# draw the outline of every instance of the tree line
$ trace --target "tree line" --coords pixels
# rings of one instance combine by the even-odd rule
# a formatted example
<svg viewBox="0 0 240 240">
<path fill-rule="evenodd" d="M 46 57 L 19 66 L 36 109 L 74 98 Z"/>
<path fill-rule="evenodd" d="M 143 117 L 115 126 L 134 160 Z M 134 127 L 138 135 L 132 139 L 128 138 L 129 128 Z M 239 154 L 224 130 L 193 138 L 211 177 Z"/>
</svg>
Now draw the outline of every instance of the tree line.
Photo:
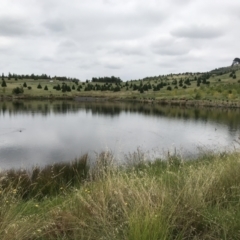
<svg viewBox="0 0 240 240">
<path fill-rule="evenodd" d="M 79 82 L 80 80 L 76 78 L 72 78 L 64 76 L 57 76 L 51 77 L 50 75 L 44 74 L 39 75 L 37 74 L 29 74 L 31 75 L 25 74 L 27 75 L 23 74 L 8 73 L 8 75 L 5 75 L 3 72 L 2 75 L 2 80 L 7 79 L 13 79 L 17 80 L 26 79 L 41 80 L 39 79 L 45 80 L 43 79 L 53 80 L 66 81 Z"/>
<path fill-rule="evenodd" d="M 92 82 L 99 82 L 114 83 L 120 83 L 123 81 L 118 77 L 112 76 L 110 77 L 100 77 L 98 78 L 94 77 L 92 78 Z"/>
</svg>

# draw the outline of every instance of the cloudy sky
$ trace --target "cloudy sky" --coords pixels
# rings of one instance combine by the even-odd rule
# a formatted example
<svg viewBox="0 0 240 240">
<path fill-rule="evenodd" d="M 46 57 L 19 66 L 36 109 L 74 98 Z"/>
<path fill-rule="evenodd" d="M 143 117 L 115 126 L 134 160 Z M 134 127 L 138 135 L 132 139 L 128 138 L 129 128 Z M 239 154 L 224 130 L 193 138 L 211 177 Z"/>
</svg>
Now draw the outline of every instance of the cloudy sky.
<svg viewBox="0 0 240 240">
<path fill-rule="evenodd" d="M 45 73 L 52 76 L 59 76 L 76 77 L 83 81 L 95 77 L 110 76 L 114 75 L 124 80 L 136 79 L 151 76 L 173 73 L 207 71 L 217 68 L 230 65 L 233 59 L 240 56 L 239 48 L 240 44 L 240 0 L 234 0 L 104 0 L 0 0 L 0 73 L 39 74 Z"/>
</svg>

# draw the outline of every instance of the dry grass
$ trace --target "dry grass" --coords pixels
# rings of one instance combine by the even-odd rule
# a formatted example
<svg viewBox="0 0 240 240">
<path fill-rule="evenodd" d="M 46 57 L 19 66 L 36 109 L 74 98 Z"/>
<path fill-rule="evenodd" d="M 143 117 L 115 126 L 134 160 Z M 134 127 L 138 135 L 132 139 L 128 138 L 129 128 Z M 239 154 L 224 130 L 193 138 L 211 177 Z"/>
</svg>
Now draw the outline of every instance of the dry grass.
<svg viewBox="0 0 240 240">
<path fill-rule="evenodd" d="M 240 239 L 240 155 L 237 151 L 233 153 L 205 154 L 194 161 L 186 161 L 176 156 L 170 156 L 167 161 L 158 160 L 150 162 L 140 159 L 135 165 L 118 167 L 114 165 L 113 156 L 108 153 L 102 153 L 98 157 L 96 166 L 90 171 L 87 180 L 82 186 L 71 187 L 66 193 L 46 197 L 40 200 L 33 198 L 26 201 L 11 188 L 2 188 L 0 198 L 1 203 L 0 214 L 0 239 L 7 239 L 139 239 L 143 240 L 150 239 Z"/>
</svg>

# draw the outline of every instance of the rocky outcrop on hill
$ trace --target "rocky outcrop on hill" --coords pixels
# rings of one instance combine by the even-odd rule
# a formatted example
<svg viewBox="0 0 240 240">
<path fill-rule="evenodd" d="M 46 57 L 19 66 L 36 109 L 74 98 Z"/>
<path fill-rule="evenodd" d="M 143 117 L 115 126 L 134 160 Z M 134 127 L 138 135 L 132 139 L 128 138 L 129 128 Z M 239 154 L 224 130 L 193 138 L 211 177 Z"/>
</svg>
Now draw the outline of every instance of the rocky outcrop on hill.
<svg viewBox="0 0 240 240">
<path fill-rule="evenodd" d="M 239 64 L 240 64 L 240 58 L 235 58 L 233 61 L 232 66 Z"/>
</svg>

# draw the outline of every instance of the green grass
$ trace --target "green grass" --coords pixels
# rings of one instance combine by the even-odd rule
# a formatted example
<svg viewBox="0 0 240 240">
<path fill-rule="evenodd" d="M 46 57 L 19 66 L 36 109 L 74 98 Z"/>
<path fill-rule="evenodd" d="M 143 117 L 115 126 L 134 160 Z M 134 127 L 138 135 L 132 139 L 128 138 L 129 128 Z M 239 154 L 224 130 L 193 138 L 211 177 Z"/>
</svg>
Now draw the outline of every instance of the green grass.
<svg viewBox="0 0 240 240">
<path fill-rule="evenodd" d="M 132 159 L 131 164 L 119 166 L 115 165 L 113 156 L 108 153 L 99 154 L 96 164 L 90 169 L 87 168 L 87 174 L 82 178 L 77 177 L 75 182 L 65 185 L 65 189 L 57 192 L 50 189 L 49 192 L 42 193 L 42 187 L 53 184 L 55 189 L 60 189 L 66 181 L 70 183 L 69 174 L 73 178 L 87 166 L 84 164 L 76 170 L 75 164 L 65 164 L 67 170 L 63 173 L 58 167 L 59 176 L 55 171 L 56 177 L 60 176 L 58 182 L 53 178 L 50 170 L 41 169 L 46 172 L 46 182 L 34 181 L 35 187 L 41 194 L 32 193 L 25 198 L 22 191 L 19 192 L 24 180 L 18 170 L 11 170 L 11 178 L 4 172 L 5 180 L 1 176 L 0 211 L 0 239 L 7 239 L 134 239 L 140 240 L 159 239 L 240 239 L 240 152 L 230 152 L 216 153 L 206 152 L 193 161 L 185 160 L 178 156 L 168 156 L 167 160 L 156 159 L 152 162 L 146 160 L 144 154 L 129 155 Z M 4 185 L 3 182 L 7 180 L 12 184 Z M 24 190 L 28 190 L 30 185 L 26 185 Z M 75 170 L 74 174 L 71 165 Z"/>
<path fill-rule="evenodd" d="M 17 79 L 19 80 L 5 78 L 8 87 L 0 87 L 0 98 L 4 99 L 9 98 L 27 98 L 31 99 L 36 98 L 53 99 L 55 98 L 62 99 L 81 97 L 89 97 L 121 100 L 148 101 L 161 102 L 165 100 L 173 102 L 187 101 L 207 102 L 211 105 L 221 104 L 221 106 L 228 105 L 234 106 L 237 102 L 239 106 L 240 98 L 240 70 L 239 66 L 235 66 L 213 70 L 207 73 L 192 73 L 172 74 L 145 78 L 140 80 L 133 80 L 121 83 L 120 91 L 116 92 L 108 90 L 104 91 L 96 90 L 85 91 L 86 85 L 91 84 L 96 88 L 96 85 L 102 86 L 106 83 L 85 83 L 81 82 L 77 85 L 73 82 L 69 81 L 64 81 L 72 90 L 69 92 L 56 91 L 53 87 L 58 85 L 62 86 L 63 81 L 56 80 L 42 79 L 35 80 L 33 79 Z M 23 87 L 24 83 L 32 89 L 24 88 L 24 93 L 16 95 L 12 93 L 13 89 L 17 87 Z M 146 90 L 142 93 L 138 90 L 134 90 L 134 84 L 138 87 L 141 85 L 151 85 L 151 89 Z M 205 76 L 208 75 L 207 81 L 210 83 L 208 84 L 201 83 L 199 87 L 197 84 L 197 79 Z M 154 89 L 160 83 L 164 84 L 165 86 L 155 92 Z M 233 70 L 235 73 L 235 77 L 229 76 Z M 82 87 L 80 91 L 76 91 L 78 86 Z M 37 88 L 38 84 L 41 84 L 42 88 L 40 89 Z M 116 88 L 117 84 L 112 84 L 112 88 Z M 187 80 L 189 80 L 189 84 L 183 83 Z M 46 85 L 49 90 L 43 90 Z M 181 87 L 179 82 L 182 80 L 183 82 Z M 171 86 L 171 91 L 166 89 Z M 178 84 L 173 84 L 175 80 Z M 75 90 L 71 87 L 75 86 Z"/>
</svg>

